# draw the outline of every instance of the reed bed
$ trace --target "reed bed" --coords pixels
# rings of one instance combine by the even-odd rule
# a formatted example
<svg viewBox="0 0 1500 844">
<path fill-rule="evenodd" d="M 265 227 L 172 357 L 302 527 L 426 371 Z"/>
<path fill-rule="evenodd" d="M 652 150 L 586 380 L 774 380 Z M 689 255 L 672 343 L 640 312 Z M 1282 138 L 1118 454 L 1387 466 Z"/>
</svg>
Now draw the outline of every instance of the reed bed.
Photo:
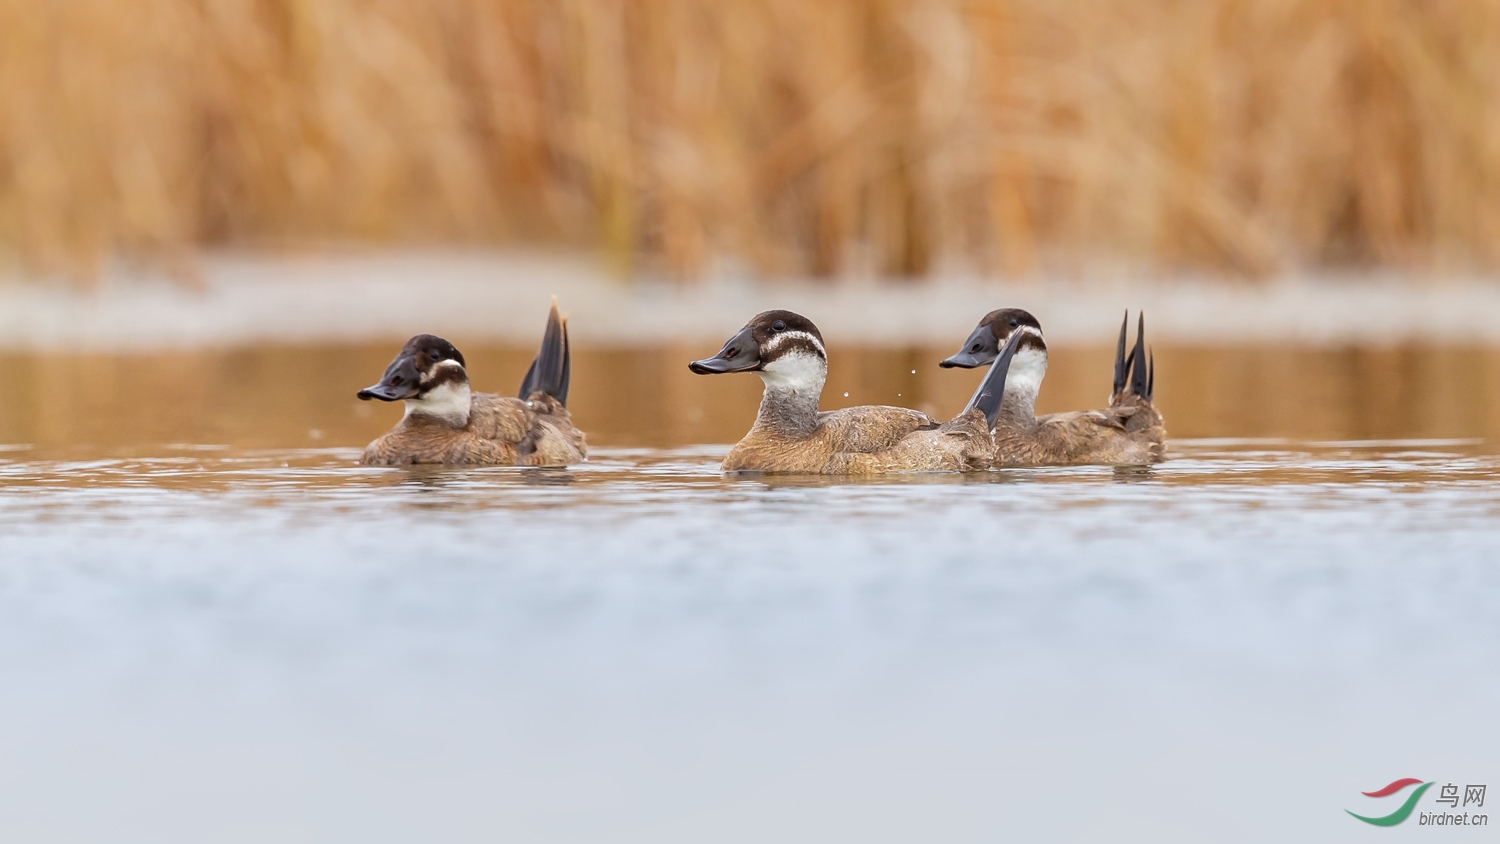
<svg viewBox="0 0 1500 844">
<path fill-rule="evenodd" d="M 1478 0 L 514 0 L 0 0 L 0 251 L 31 270 L 85 278 L 114 256 L 180 263 L 201 247 L 323 243 L 552 245 L 602 249 L 622 271 L 647 269 L 690 279 L 736 264 L 773 274 L 922 276 L 956 267 L 1015 276 L 1078 273 L 1105 262 L 1161 273 L 1204 272 L 1241 277 L 1377 265 L 1439 271 L 1494 271 L 1500 256 L 1500 4 Z"/>
</svg>

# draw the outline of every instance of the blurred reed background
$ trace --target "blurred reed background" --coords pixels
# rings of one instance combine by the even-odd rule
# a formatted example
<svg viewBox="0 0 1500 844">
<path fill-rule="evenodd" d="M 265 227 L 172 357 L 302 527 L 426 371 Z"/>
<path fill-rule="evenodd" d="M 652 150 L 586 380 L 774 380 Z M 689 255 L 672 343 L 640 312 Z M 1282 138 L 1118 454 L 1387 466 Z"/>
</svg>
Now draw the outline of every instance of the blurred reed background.
<svg viewBox="0 0 1500 844">
<path fill-rule="evenodd" d="M 1236 277 L 1383 265 L 1438 273 L 1496 270 L 1500 256 L 1500 3 L 1474 0 L 684 0 L 0 0 L 0 251 L 28 272 L 87 279 L 114 256 L 189 266 L 197 248 L 304 244 L 520 244 L 604 250 L 621 272 L 652 271 L 692 280 L 729 265 L 775 274 L 924 276 L 954 268 L 1018 276 L 1070 273 L 1101 262 L 1153 272 L 1204 272 Z"/>
</svg>

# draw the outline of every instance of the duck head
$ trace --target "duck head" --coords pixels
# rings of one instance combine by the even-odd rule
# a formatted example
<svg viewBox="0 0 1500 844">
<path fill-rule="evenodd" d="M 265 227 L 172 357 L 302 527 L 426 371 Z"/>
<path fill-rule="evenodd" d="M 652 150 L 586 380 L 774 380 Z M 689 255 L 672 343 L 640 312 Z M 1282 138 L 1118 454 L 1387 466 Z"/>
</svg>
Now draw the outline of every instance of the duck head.
<svg viewBox="0 0 1500 844">
<path fill-rule="evenodd" d="M 1007 308 L 993 311 L 986 315 L 970 335 L 962 349 L 939 364 L 943 368 L 973 368 L 990 365 L 1001 356 L 1002 348 L 1012 348 L 1013 359 L 1008 362 L 1008 372 L 1004 383 L 1003 410 L 1009 419 L 1025 421 L 1034 418 L 1034 406 L 1047 366 L 1047 350 L 1039 320 L 1023 309 Z"/>
<path fill-rule="evenodd" d="M 378 383 L 359 391 L 356 396 L 362 400 L 405 401 L 407 416 L 418 415 L 427 416 L 457 427 L 466 426 L 469 417 L 471 393 L 463 356 L 451 343 L 437 336 L 424 334 L 411 338 L 391 363 Z"/>
<path fill-rule="evenodd" d="M 1032 330 L 1039 341 L 1041 337 L 1041 327 L 1038 320 L 1024 309 L 1006 308 L 993 311 L 985 316 L 971 334 L 960 351 L 940 362 L 939 366 L 945 368 L 975 368 L 991 364 L 999 355 L 1002 347 L 1013 332 L 1024 327 Z"/>
<path fill-rule="evenodd" d="M 715 357 L 690 362 L 689 369 L 696 374 L 718 374 L 732 372 L 755 372 L 762 378 L 768 390 L 786 390 L 794 392 L 821 391 L 827 373 L 827 358 L 821 334 L 815 325 L 805 317 L 790 311 L 774 310 L 759 314 L 727 341 Z"/>
</svg>

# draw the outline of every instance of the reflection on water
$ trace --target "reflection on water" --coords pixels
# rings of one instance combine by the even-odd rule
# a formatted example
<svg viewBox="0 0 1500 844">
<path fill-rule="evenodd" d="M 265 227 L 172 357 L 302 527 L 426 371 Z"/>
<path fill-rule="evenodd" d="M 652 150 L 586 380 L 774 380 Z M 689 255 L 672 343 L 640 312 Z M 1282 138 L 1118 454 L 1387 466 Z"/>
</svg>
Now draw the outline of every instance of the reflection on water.
<svg viewBox="0 0 1500 844">
<path fill-rule="evenodd" d="M 399 409 L 355 400 L 355 391 L 377 379 L 396 349 L 390 344 L 319 347 L 275 347 L 121 355 L 2 355 L 10 383 L 0 406 L 0 442 L 129 448 L 175 443 L 211 443 L 264 449 L 363 445 L 395 422 Z M 1305 349 L 1278 347 L 1198 348 L 1158 347 L 1158 398 L 1173 438 L 1262 437 L 1357 440 L 1420 437 L 1473 437 L 1500 441 L 1500 349 L 1460 347 Z M 752 421 L 761 388 L 754 376 L 694 376 L 685 362 L 713 351 L 696 345 L 645 349 L 581 349 L 576 352 L 570 403 L 580 425 L 598 446 L 661 446 L 735 442 Z M 935 364 L 952 349 L 834 348 L 823 407 L 897 403 L 947 418 L 961 408 L 977 383 L 978 373 L 939 370 Z M 1055 349 L 1038 406 L 1042 412 L 1099 407 L 1109 392 L 1112 349 Z M 510 394 L 529 365 L 533 349 L 465 347 L 477 388 Z"/>
</svg>

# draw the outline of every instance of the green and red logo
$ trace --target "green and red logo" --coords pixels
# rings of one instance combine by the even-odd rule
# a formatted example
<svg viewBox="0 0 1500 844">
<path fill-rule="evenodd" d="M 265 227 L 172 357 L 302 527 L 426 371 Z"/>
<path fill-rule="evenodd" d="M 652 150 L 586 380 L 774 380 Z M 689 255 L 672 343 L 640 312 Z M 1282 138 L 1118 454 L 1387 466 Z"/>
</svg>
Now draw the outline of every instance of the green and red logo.
<svg viewBox="0 0 1500 844">
<path fill-rule="evenodd" d="M 1369 824 L 1380 826 L 1395 826 L 1406 820 L 1411 814 L 1424 792 L 1433 785 L 1433 781 L 1425 782 L 1416 778 L 1402 778 L 1394 781 L 1378 790 L 1361 793 L 1368 797 L 1381 798 L 1395 794 L 1413 785 L 1421 785 L 1411 792 L 1402 805 L 1392 813 L 1378 817 L 1369 817 L 1346 810 L 1352 816 Z"/>
<path fill-rule="evenodd" d="M 1461 794 L 1464 811 L 1444 811 L 1440 809 L 1419 813 L 1418 826 L 1488 826 L 1488 814 L 1468 811 L 1468 807 L 1483 808 L 1487 791 L 1487 784 L 1465 784 L 1461 792 L 1458 783 L 1450 782 L 1439 788 L 1436 804 L 1459 810 Z M 1354 818 L 1372 825 L 1388 827 L 1400 824 L 1410 816 L 1425 792 L 1436 782 L 1425 782 L 1416 778 L 1403 778 L 1392 782 L 1380 789 L 1361 793 L 1370 798 L 1383 798 L 1402 792 L 1411 786 L 1418 786 L 1407 795 L 1400 807 L 1386 816 L 1369 817 L 1346 810 Z"/>
</svg>

